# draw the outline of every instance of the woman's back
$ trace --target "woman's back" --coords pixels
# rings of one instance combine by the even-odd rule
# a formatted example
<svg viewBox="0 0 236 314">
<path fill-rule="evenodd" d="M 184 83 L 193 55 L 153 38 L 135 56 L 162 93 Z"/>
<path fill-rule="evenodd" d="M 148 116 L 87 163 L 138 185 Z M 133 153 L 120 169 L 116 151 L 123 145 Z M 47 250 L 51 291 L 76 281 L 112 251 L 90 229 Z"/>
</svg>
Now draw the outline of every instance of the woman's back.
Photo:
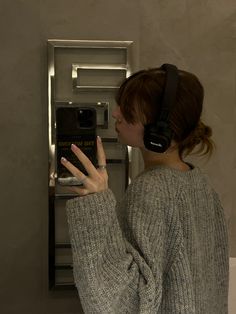
<svg viewBox="0 0 236 314">
<path fill-rule="evenodd" d="M 217 194 L 209 183 L 206 177 L 198 167 L 186 172 L 180 171 L 166 167 L 159 166 L 145 172 L 138 178 L 127 194 L 140 192 L 140 200 L 144 200 L 145 194 L 149 204 L 149 209 L 146 213 L 145 222 L 142 215 L 136 219 L 131 206 L 131 210 L 127 215 L 126 233 L 130 242 L 134 241 L 142 252 L 150 252 L 150 256 L 144 256 L 156 274 L 156 284 L 160 285 L 160 278 L 161 282 L 162 298 L 158 313 L 174 313 L 223 314 L 227 312 L 229 260 L 228 253 L 228 237 L 224 212 Z M 157 248 L 147 249 L 146 238 L 156 238 Z M 138 237 L 141 229 L 145 229 L 142 225 L 149 226 L 146 234 Z M 153 259 L 159 267 L 155 267 Z M 155 202 L 159 203 L 155 209 Z"/>
</svg>

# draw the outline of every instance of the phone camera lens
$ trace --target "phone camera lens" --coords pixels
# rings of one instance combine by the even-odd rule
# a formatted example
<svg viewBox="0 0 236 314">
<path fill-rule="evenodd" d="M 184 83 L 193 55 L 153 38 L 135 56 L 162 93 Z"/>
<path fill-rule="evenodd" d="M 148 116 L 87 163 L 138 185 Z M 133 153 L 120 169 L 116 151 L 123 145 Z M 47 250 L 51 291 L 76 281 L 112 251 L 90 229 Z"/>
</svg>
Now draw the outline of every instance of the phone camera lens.
<svg viewBox="0 0 236 314">
<path fill-rule="evenodd" d="M 78 122 L 80 127 L 83 128 L 91 128 L 93 125 L 93 114 L 92 110 L 86 109 L 79 109 L 78 112 Z"/>
</svg>

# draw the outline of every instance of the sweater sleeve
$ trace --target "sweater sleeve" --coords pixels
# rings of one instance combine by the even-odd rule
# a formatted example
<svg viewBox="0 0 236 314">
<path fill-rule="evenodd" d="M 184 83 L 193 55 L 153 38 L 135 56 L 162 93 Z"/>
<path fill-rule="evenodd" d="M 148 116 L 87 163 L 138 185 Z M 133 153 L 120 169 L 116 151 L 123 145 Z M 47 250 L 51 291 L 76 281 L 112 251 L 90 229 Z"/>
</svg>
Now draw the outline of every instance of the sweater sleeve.
<svg viewBox="0 0 236 314">
<path fill-rule="evenodd" d="M 77 197 L 67 202 L 67 215 L 72 249 L 74 278 L 84 312 L 89 314 L 96 313 L 111 313 L 115 314 L 120 313 L 127 313 L 144 314 L 153 313 L 154 309 L 161 300 L 161 283 L 157 288 L 152 268 L 145 258 L 145 254 L 131 244 L 125 235 L 119 223 L 116 211 L 116 201 L 114 195 L 110 189 L 108 190 L 83 197 Z M 135 202 L 135 197 L 132 201 L 132 206 L 136 207 Z M 148 203 L 141 206 L 148 206 Z"/>
</svg>

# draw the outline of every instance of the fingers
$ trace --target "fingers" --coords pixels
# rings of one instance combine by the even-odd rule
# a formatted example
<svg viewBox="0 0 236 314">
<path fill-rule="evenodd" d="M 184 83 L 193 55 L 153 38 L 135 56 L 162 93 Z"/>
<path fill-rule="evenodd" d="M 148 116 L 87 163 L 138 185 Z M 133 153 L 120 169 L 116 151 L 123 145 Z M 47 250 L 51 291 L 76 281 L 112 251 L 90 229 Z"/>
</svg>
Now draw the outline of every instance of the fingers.
<svg viewBox="0 0 236 314">
<path fill-rule="evenodd" d="M 61 162 L 73 176 L 83 183 L 83 187 L 74 187 L 73 189 L 78 195 L 82 196 L 101 191 L 108 189 L 108 176 L 107 172 L 105 168 L 106 164 L 106 158 L 102 143 L 100 138 L 98 136 L 97 141 L 97 152 L 98 164 L 104 167 L 96 169 L 90 160 L 77 146 L 72 144 L 71 148 L 74 153 L 82 164 L 86 170 L 89 176 L 86 176 L 77 168 L 69 161 L 64 158 L 65 157 L 61 158 Z"/>
<path fill-rule="evenodd" d="M 61 162 L 74 176 L 75 177 L 79 180 L 83 180 L 85 177 L 85 175 L 77 168 L 69 161 L 63 157 L 61 158 Z"/>
<path fill-rule="evenodd" d="M 79 149 L 76 145 L 72 144 L 71 147 L 71 148 L 73 152 L 77 157 L 80 161 L 86 170 L 89 175 L 89 176 L 93 177 L 97 177 L 97 173 L 96 169 L 88 157 L 83 153 L 81 149 Z"/>
<path fill-rule="evenodd" d="M 99 165 L 102 166 L 100 165 L 105 166 L 106 164 L 106 158 L 102 142 L 100 137 L 98 135 L 97 140 L 97 153 L 98 165 Z"/>
<path fill-rule="evenodd" d="M 85 189 L 87 188 L 72 187 L 71 186 L 70 190 L 81 196 L 85 196 L 89 194 L 90 194 L 89 190 Z"/>
</svg>

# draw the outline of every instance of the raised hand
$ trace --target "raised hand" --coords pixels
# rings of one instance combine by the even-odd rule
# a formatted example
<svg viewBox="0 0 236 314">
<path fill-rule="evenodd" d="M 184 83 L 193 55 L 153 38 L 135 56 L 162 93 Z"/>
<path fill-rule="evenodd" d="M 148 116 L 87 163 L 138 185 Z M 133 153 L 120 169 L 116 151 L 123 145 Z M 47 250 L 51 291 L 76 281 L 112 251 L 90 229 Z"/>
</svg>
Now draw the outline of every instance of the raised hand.
<svg viewBox="0 0 236 314">
<path fill-rule="evenodd" d="M 97 150 L 98 168 L 95 167 L 90 160 L 76 145 L 72 144 L 71 148 L 73 152 L 77 157 L 83 165 L 89 175 L 87 176 L 77 168 L 70 162 L 63 157 L 61 158 L 61 162 L 83 185 L 83 187 L 71 187 L 72 190 L 81 196 L 83 196 L 94 193 L 102 191 L 108 189 L 108 176 L 106 168 L 106 158 L 101 139 L 97 136 Z"/>
</svg>

